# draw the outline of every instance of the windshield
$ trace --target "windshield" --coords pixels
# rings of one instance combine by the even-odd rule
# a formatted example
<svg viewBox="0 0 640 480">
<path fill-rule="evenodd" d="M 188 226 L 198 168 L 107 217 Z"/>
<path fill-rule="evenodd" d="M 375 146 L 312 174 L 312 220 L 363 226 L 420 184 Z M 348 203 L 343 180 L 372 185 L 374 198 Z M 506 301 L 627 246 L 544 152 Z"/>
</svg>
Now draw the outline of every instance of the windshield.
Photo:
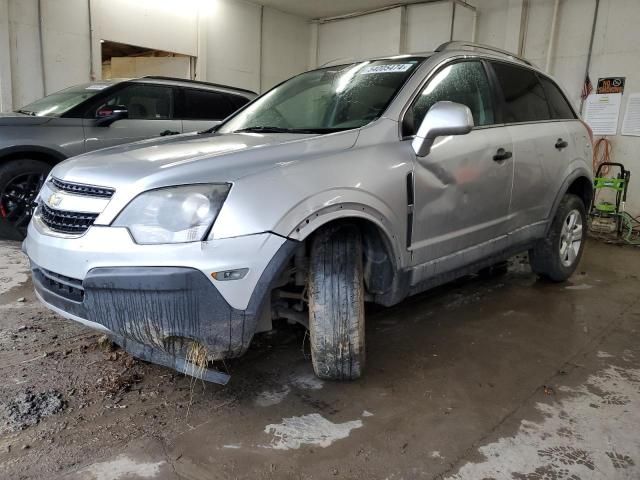
<svg viewBox="0 0 640 480">
<path fill-rule="evenodd" d="M 109 83 L 97 83 L 79 85 L 65 89 L 47 96 L 23 107 L 15 112 L 36 116 L 47 116 L 58 117 L 84 101 L 94 96 L 112 84 Z"/>
<path fill-rule="evenodd" d="M 391 101 L 422 59 L 409 57 L 364 62 L 325 68 L 304 73 L 289 80 L 273 89 L 261 97 L 220 127 L 218 131 L 222 133 L 245 131 L 263 132 L 324 133 L 362 127 L 381 116 Z"/>
</svg>

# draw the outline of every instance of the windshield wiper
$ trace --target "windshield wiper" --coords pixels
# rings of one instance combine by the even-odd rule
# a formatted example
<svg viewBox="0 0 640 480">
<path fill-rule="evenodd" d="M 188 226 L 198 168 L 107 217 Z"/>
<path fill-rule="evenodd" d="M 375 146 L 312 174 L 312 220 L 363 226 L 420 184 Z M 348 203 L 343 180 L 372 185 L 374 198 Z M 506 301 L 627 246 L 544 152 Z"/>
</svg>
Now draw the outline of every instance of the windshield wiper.
<svg viewBox="0 0 640 480">
<path fill-rule="evenodd" d="M 217 130 L 221 125 L 222 124 L 217 124 L 212 127 L 201 131 L 198 131 L 197 134 L 202 135 L 202 134 L 206 134 L 215 133 Z"/>
<path fill-rule="evenodd" d="M 237 130 L 232 133 L 252 132 L 261 133 L 283 133 L 306 134 L 322 134 L 331 133 L 344 130 L 346 129 L 342 128 L 336 128 L 298 129 L 284 128 L 280 127 L 266 126 L 255 126 L 251 127 L 248 127 Z"/>
<path fill-rule="evenodd" d="M 26 110 L 20 109 L 22 110 L 16 110 L 15 113 L 19 113 L 31 116 L 36 116 L 36 112 Z"/>
<path fill-rule="evenodd" d="M 269 133 L 292 133 L 297 132 L 297 130 L 279 127 L 269 126 L 252 126 L 236 130 L 232 133 L 252 132 Z"/>
</svg>

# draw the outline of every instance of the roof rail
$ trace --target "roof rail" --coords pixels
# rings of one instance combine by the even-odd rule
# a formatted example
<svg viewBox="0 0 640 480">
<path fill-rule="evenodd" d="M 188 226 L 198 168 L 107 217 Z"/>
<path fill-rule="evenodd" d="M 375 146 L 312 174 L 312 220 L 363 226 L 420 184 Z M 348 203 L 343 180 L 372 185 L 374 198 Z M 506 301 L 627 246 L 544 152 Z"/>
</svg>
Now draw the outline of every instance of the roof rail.
<svg viewBox="0 0 640 480">
<path fill-rule="evenodd" d="M 177 81 L 198 84 L 228 89 L 248 93 L 253 95 L 257 95 L 257 93 L 253 91 L 247 89 L 226 85 L 196 80 L 165 76 L 156 76 L 153 75 L 149 76 L 140 77 L 143 78 L 161 80 Z"/>
<path fill-rule="evenodd" d="M 435 52 L 440 52 L 448 50 L 463 50 L 467 49 L 472 50 L 484 50 L 505 55 L 513 59 L 521 61 L 530 66 L 535 66 L 530 61 L 526 59 L 514 54 L 511 52 L 495 47 L 487 45 L 470 42 L 458 41 L 449 41 L 438 46 L 435 50 Z"/>
</svg>

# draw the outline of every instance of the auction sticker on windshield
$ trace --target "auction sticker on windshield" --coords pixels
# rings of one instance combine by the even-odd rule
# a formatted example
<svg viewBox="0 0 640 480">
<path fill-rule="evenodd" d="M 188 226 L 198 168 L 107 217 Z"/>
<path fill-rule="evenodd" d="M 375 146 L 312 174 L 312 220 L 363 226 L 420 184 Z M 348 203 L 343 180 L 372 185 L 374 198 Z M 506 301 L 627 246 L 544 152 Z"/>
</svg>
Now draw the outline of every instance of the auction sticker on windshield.
<svg viewBox="0 0 640 480">
<path fill-rule="evenodd" d="M 415 63 L 407 63 L 405 64 L 396 64 L 376 65 L 372 65 L 364 68 L 358 73 L 363 74 L 367 74 L 390 73 L 398 73 L 405 72 L 411 68 Z"/>
</svg>

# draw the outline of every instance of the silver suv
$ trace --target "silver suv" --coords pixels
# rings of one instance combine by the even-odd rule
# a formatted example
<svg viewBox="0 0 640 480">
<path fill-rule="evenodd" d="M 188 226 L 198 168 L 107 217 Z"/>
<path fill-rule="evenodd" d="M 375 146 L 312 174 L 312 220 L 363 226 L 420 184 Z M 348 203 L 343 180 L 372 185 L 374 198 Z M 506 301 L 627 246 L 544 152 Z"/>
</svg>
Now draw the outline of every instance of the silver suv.
<svg viewBox="0 0 640 480">
<path fill-rule="evenodd" d="M 327 67 L 297 75 L 263 95 L 209 132 L 141 142 L 73 158 L 55 166 L 41 191 L 24 249 L 30 258 L 36 293 L 43 303 L 59 314 L 105 332 L 136 356 L 190 373 L 210 361 L 243 355 L 256 332 L 270 329 L 272 319 L 290 319 L 309 327 L 313 365 L 317 376 L 327 379 L 356 379 L 365 367 L 365 301 L 390 306 L 411 295 L 528 251 L 533 271 L 552 281 L 565 281 L 575 270 L 585 245 L 586 213 L 592 199 L 590 134 L 554 80 L 525 61 L 487 47 L 449 42 L 430 54 L 396 56 Z M 224 374 L 205 368 L 204 379 L 226 382 Z"/>
<path fill-rule="evenodd" d="M 207 129 L 256 97 L 256 93 L 232 87 L 164 77 L 146 77 L 132 80 L 101 81 L 71 87 L 36 101 L 11 114 L 0 114 L 0 238 L 24 238 L 34 205 L 34 200 L 48 173 L 54 165 L 67 158 L 93 150 L 149 138 Z"/>
</svg>

